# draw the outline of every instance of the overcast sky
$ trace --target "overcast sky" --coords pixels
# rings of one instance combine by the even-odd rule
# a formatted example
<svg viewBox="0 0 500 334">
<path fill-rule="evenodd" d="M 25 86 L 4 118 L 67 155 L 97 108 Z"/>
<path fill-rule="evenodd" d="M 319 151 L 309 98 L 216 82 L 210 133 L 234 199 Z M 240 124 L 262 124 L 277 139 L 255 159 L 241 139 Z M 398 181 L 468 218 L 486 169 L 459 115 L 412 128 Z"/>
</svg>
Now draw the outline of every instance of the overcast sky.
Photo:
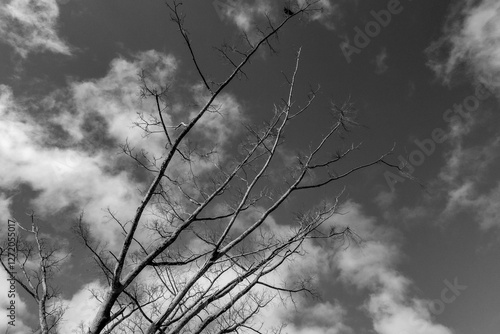
<svg viewBox="0 0 500 334">
<path fill-rule="evenodd" d="M 276 307 L 263 319 L 270 323 L 287 321 L 290 334 L 451 334 L 497 334 L 500 327 L 500 129 L 499 106 L 500 90 L 500 2 L 496 0 L 368 0 L 321 0 L 325 11 L 293 21 L 280 33 L 275 55 L 263 50 L 246 70 L 247 76 L 229 86 L 223 102 L 232 113 L 222 121 L 207 120 L 200 131 L 212 133 L 212 140 L 223 143 L 234 138 L 244 122 L 263 122 L 284 94 L 283 72 L 293 71 L 297 49 L 302 48 L 296 91 L 306 97 L 309 86 L 321 85 L 321 93 L 309 117 L 287 137 L 286 145 L 291 151 L 305 149 L 327 129 L 330 101 L 341 103 L 350 99 L 357 109 L 360 126 L 344 140 L 331 144 L 331 151 L 362 142 L 361 150 L 353 157 L 352 164 L 371 161 L 396 146 L 389 160 L 401 166 L 416 182 L 382 165 L 365 170 L 341 182 L 308 193 L 294 201 L 305 208 L 336 195 L 345 185 L 343 214 L 332 218 L 331 224 L 350 226 L 364 241 L 363 246 L 324 251 L 311 246 L 309 259 L 298 264 L 296 270 L 306 270 L 314 274 L 322 300 L 299 299 L 301 314 L 285 313 Z M 28 211 L 35 210 L 43 232 L 70 245 L 71 255 L 58 277 L 68 309 L 60 333 L 70 333 L 80 321 L 89 319 L 96 309 L 87 288 L 100 286 L 94 270 L 81 265 L 85 253 L 71 233 L 71 225 L 83 209 L 94 233 L 112 246 L 114 229 L 104 211 L 109 208 L 125 220 L 134 213 L 146 184 L 120 152 L 119 145 L 128 140 L 136 147 L 160 153 L 164 144 L 144 137 L 133 124 L 138 112 L 154 108 L 150 101 L 140 100 L 138 73 L 144 68 L 161 81 L 192 94 L 193 101 L 203 100 L 195 67 L 163 1 L 97 0 L 1 0 L 0 9 L 0 229 L 4 234 L 9 217 L 29 226 Z M 185 2 L 186 25 L 202 67 L 215 80 L 223 78 L 230 70 L 213 48 L 225 41 L 236 41 L 244 30 L 252 39 L 259 24 L 265 23 L 264 13 L 277 20 L 283 17 L 282 1 L 199 0 Z M 36 328 L 33 304 L 24 294 L 18 302 L 18 323 L 13 333 L 26 333 Z M 0 293 L 0 332 L 5 332 L 7 292 Z M 172 111 L 189 113 L 194 107 L 179 100 Z M 278 214 L 272 217 L 278 224 L 286 224 Z"/>
</svg>

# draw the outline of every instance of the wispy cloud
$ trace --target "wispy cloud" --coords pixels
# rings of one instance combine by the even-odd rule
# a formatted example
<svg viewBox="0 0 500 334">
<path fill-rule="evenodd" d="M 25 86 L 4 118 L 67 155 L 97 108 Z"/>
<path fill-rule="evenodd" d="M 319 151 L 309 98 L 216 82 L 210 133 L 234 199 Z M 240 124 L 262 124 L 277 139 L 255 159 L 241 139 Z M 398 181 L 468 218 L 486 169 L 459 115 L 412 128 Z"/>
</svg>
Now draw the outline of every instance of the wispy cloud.
<svg viewBox="0 0 500 334">
<path fill-rule="evenodd" d="M 343 210 L 348 213 L 335 221 L 339 223 L 350 227 L 365 239 L 361 247 L 353 246 L 335 256 L 335 262 L 340 271 L 341 279 L 345 284 L 351 284 L 362 290 L 370 290 L 370 296 L 363 306 L 372 320 L 375 331 L 379 334 L 414 333 L 421 334 L 452 334 L 451 330 L 444 326 L 436 323 L 432 319 L 428 301 L 410 295 L 411 280 L 395 269 L 401 253 L 393 230 L 375 223 L 375 219 L 364 215 L 359 204 L 348 202 Z"/>
<path fill-rule="evenodd" d="M 268 0 L 258 0 L 250 2 L 241 0 L 234 0 L 232 1 L 227 1 L 221 8 L 221 13 L 225 18 L 233 23 L 241 30 L 247 33 L 252 32 L 255 28 L 256 21 L 268 14 L 270 14 L 271 8 L 271 2 Z"/>
<path fill-rule="evenodd" d="M 380 208 L 385 209 L 392 205 L 395 201 L 397 199 L 396 192 L 395 190 L 391 191 L 389 191 L 381 190 L 374 199 L 374 201 Z"/>
<path fill-rule="evenodd" d="M 335 29 L 335 24 L 334 20 L 338 12 L 338 5 L 334 4 L 332 0 L 320 0 L 313 3 L 315 4 L 311 7 L 312 11 L 308 17 L 310 21 L 316 21 L 320 23 L 325 27 L 331 30 Z M 297 0 L 298 7 L 304 7 L 308 2 L 308 0 Z"/>
<path fill-rule="evenodd" d="M 57 27 L 57 22 L 59 15 L 59 8 L 56 0 L 39 0 L 35 1 L 31 0 L 7 0 L 0 3 L 0 40 L 12 46 L 21 57 L 26 58 L 29 53 L 49 51 L 66 55 L 71 55 L 71 48 L 65 41 L 58 36 Z"/>
<path fill-rule="evenodd" d="M 388 66 L 386 63 L 388 56 L 386 48 L 382 48 L 382 50 L 376 56 L 374 62 L 376 67 L 375 72 L 377 74 L 382 74 L 388 70 Z"/>
<path fill-rule="evenodd" d="M 494 89 L 500 89 L 500 3 L 495 0 L 484 0 L 478 1 L 464 0 L 451 7 L 447 21 L 443 29 L 443 36 L 430 45 L 426 51 L 429 57 L 429 66 L 447 83 L 455 73 L 460 72 L 461 66 L 465 64 L 471 72 L 475 75 L 476 79 Z"/>
<path fill-rule="evenodd" d="M 442 190 L 445 194 L 446 204 L 442 212 L 442 217 L 448 219 L 466 210 L 472 210 L 474 219 L 478 222 L 481 228 L 488 229 L 500 225 L 498 218 L 500 214 L 500 209 L 496 203 L 499 197 L 500 185 L 491 182 L 491 171 L 500 158 L 500 133 L 494 133 L 488 140 L 477 143 L 477 133 L 485 131 L 478 117 L 471 118 L 463 122 L 455 121 L 451 122 L 448 135 L 450 139 L 448 149 L 445 153 L 445 165 L 441 168 L 438 179 L 442 184 Z"/>
</svg>

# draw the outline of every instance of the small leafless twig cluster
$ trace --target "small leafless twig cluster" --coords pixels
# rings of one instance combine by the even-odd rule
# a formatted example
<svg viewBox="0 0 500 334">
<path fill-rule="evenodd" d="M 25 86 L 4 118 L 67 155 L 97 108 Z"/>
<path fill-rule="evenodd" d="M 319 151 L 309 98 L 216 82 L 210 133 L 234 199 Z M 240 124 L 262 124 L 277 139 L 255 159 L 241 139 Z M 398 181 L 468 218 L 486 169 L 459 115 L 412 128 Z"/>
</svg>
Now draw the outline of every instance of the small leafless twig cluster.
<svg viewBox="0 0 500 334">
<path fill-rule="evenodd" d="M 5 246 L 0 248 L 0 263 L 3 268 L 16 283 L 36 302 L 40 327 L 40 333 L 45 334 L 54 333 L 58 324 L 61 320 L 65 310 L 65 306 L 60 299 L 60 292 L 58 288 L 52 285 L 52 280 L 62 265 L 67 259 L 69 255 L 64 246 L 58 244 L 50 238 L 46 238 L 39 232 L 39 228 L 36 223 L 34 214 L 31 213 L 31 228 L 26 228 L 16 222 L 17 228 L 20 233 L 24 233 L 26 237 L 21 237 L 16 232 L 15 239 L 15 247 L 16 252 L 15 263 L 16 271 L 9 270 L 6 258 L 7 254 Z"/>
</svg>

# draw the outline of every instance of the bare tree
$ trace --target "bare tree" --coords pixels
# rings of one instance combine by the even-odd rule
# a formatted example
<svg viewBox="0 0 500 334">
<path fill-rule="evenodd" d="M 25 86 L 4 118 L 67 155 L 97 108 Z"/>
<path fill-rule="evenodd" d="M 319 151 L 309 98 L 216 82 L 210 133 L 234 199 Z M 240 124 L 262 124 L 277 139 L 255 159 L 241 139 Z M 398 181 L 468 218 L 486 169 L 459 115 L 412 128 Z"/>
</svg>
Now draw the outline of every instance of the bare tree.
<svg viewBox="0 0 500 334">
<path fill-rule="evenodd" d="M 29 296 L 33 298 L 37 305 L 40 330 L 40 334 L 56 333 L 57 324 L 61 321 L 65 308 L 59 297 L 60 297 L 59 290 L 50 283 L 59 270 L 61 265 L 67 258 L 69 253 L 60 245 L 49 238 L 45 238 L 40 234 L 39 229 L 36 223 L 34 214 L 30 214 L 32 224 L 29 230 L 17 222 L 12 222 L 17 225 L 18 231 L 28 234 L 23 238 L 18 234 L 14 235 L 15 240 L 11 241 L 14 245 L 0 248 L 0 263 L 4 270 L 9 274 L 10 278 L 15 280 Z M 8 257 L 13 257 L 6 251 L 9 247 L 15 249 L 15 264 L 19 267 L 15 271 L 11 270 Z"/>
<path fill-rule="evenodd" d="M 297 193 L 309 191 L 340 181 L 358 171 L 381 163 L 397 168 L 384 160 L 389 152 L 371 161 L 355 166 L 343 163 L 360 145 L 351 145 L 332 154 L 326 152 L 335 140 L 356 125 L 353 104 L 332 105 L 330 111 L 332 122 L 330 128 L 310 149 L 283 161 L 284 133 L 305 116 L 316 98 L 319 88 L 310 90 L 301 103 L 297 102 L 295 88 L 299 75 L 300 53 L 298 49 L 293 69 L 285 77 L 287 94 L 276 104 L 268 121 L 262 126 L 245 125 L 246 137 L 238 144 L 226 149 L 231 155 L 221 154 L 217 145 L 205 145 L 196 136 L 196 131 L 207 115 L 224 115 L 220 100 L 230 84 L 239 78 L 246 77 L 245 68 L 260 49 L 266 49 L 274 53 L 277 35 L 287 24 L 320 9 L 317 1 L 308 1 L 302 6 L 285 7 L 285 14 L 278 23 L 268 17 L 265 29 L 257 29 L 254 35 L 243 34 L 243 45 L 225 45 L 216 49 L 232 70 L 222 82 L 214 82 L 201 67 L 199 59 L 185 26 L 180 2 L 174 1 L 167 5 L 190 54 L 206 99 L 195 115 L 174 124 L 166 122 L 169 100 L 169 87 L 155 85 L 147 71 L 142 72 L 142 97 L 155 101 L 157 109 L 154 114 L 141 116 L 137 124 L 150 136 L 163 136 L 166 150 L 160 159 L 144 151 L 137 152 L 127 144 L 122 149 L 150 174 L 151 182 L 133 218 L 122 222 L 110 213 L 123 232 L 123 241 L 117 253 L 96 241 L 82 216 L 75 227 L 107 282 L 107 291 L 95 291 L 94 296 L 101 304 L 89 327 L 81 330 L 89 334 L 108 333 L 226 333 L 247 331 L 260 332 L 259 324 L 254 322 L 255 316 L 275 298 L 283 298 L 300 292 L 313 293 L 307 277 L 278 281 L 269 278 L 296 256 L 303 255 L 306 241 L 343 239 L 352 235 L 348 227 L 325 229 L 324 222 L 338 212 L 341 191 L 332 199 L 308 211 L 295 214 L 295 222 L 284 225 L 271 224 L 271 216 Z M 22 287 L 39 303 L 41 319 L 46 319 L 46 301 L 53 295 L 46 285 L 46 270 L 58 262 L 47 262 L 52 253 L 44 252 L 38 241 L 38 230 L 34 226 L 30 232 L 35 235 L 41 259 L 39 278 L 43 293 L 29 282 Z M 46 320 L 41 321 L 43 333 L 50 331 Z"/>
</svg>

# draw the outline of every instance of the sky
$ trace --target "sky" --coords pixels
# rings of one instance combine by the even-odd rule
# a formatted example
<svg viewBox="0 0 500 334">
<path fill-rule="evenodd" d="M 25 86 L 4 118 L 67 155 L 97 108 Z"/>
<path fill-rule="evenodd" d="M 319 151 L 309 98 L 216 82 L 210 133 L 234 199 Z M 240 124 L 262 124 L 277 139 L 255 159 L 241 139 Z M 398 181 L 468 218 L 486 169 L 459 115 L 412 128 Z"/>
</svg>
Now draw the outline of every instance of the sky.
<svg viewBox="0 0 500 334">
<path fill-rule="evenodd" d="M 200 142 L 223 144 L 240 137 L 245 123 L 258 124 L 269 118 L 285 92 L 284 74 L 292 72 L 298 49 L 301 53 L 295 94 L 303 101 L 310 87 L 322 87 L 309 116 L 292 127 L 285 140 L 288 152 L 305 150 L 328 129 L 330 103 L 353 102 L 360 126 L 327 148 L 333 153 L 352 144 L 363 144 L 345 165 L 366 163 L 393 149 L 387 160 L 400 166 L 404 174 L 385 165 L 376 165 L 341 181 L 299 196 L 270 218 L 277 227 L 288 224 L 287 210 L 310 207 L 336 195 L 344 188 L 342 214 L 331 217 L 328 226 L 349 226 L 364 241 L 359 245 L 320 248 L 318 244 L 307 244 L 308 254 L 280 274 L 287 276 L 302 271 L 312 274 L 321 299 L 298 297 L 296 313 L 291 305 L 271 304 L 268 312 L 259 316 L 267 327 L 285 322 L 289 334 L 497 334 L 500 327 L 500 126 L 500 2 L 493 0 L 368 0 L 320 0 L 324 11 L 296 19 L 281 31 L 273 53 L 266 49 L 258 53 L 240 79 L 230 84 L 221 99 L 228 112 L 225 118 L 207 117 L 196 131 Z M 95 237 L 115 248 L 117 227 L 110 222 L 107 207 L 123 220 L 133 216 L 147 182 L 119 147 L 128 142 L 136 149 L 161 154 L 165 142 L 146 136 L 136 124 L 140 113 L 154 108 L 154 101 L 141 99 L 139 74 L 145 70 L 154 81 L 171 86 L 176 95 L 166 121 L 171 124 L 194 111 L 207 98 L 188 51 L 163 1 L 97 0 L 0 0 L 0 231 L 5 235 L 9 218 L 29 227 L 29 212 L 34 210 L 44 237 L 60 241 L 68 255 L 55 279 L 67 309 L 59 332 L 69 333 L 95 313 L 96 305 L 88 290 L 103 287 L 71 228 L 82 211 Z M 201 66 L 217 82 L 231 71 L 215 49 L 225 42 L 238 43 L 244 31 L 252 41 L 267 15 L 272 20 L 283 19 L 283 1 L 208 0 L 184 2 L 185 24 Z M 34 303 L 22 292 L 17 301 L 17 321 L 10 333 L 26 333 L 37 329 Z M 7 330 L 7 290 L 0 292 L 0 332 Z M 0 272 L 0 280 L 5 281 L 8 274 Z"/>
</svg>

